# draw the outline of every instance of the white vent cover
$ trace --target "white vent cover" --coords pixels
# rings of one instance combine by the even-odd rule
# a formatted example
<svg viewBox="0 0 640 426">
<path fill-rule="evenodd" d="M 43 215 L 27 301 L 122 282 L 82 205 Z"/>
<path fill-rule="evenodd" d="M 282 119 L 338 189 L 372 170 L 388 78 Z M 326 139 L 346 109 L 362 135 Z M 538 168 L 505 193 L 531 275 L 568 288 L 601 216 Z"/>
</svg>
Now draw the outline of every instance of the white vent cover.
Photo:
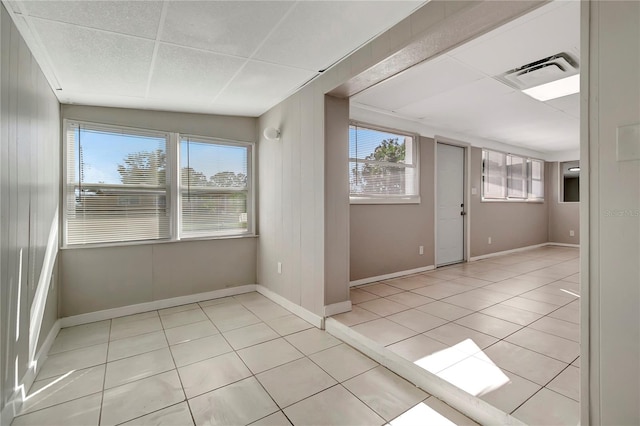
<svg viewBox="0 0 640 426">
<path fill-rule="evenodd" d="M 566 53 L 559 53 L 549 57 L 539 60 L 508 71 L 494 78 L 516 89 L 521 90 L 530 88 L 574 75 L 578 73 L 578 62 Z"/>
</svg>

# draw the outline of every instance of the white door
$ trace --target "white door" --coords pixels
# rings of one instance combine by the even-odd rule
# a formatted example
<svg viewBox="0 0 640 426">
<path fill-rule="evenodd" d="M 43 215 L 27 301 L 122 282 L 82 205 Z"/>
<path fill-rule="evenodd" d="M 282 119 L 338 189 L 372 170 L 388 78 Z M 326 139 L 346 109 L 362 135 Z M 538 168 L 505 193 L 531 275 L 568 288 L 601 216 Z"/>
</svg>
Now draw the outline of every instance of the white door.
<svg viewBox="0 0 640 426">
<path fill-rule="evenodd" d="M 436 199 L 437 207 L 436 211 L 437 217 L 436 266 L 441 266 L 464 261 L 464 217 L 466 210 L 464 203 L 465 155 L 465 148 L 441 143 L 437 143 L 437 186 Z"/>
</svg>

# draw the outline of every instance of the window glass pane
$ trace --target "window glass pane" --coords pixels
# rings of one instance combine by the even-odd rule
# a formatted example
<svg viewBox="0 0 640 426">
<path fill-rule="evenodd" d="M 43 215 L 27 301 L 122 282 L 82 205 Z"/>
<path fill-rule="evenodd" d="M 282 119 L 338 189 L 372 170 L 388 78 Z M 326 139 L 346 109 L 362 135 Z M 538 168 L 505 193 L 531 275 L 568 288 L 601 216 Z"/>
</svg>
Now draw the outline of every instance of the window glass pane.
<svg viewBox="0 0 640 426">
<path fill-rule="evenodd" d="M 350 192 L 352 196 L 374 197 L 383 198 L 418 196 L 417 169 L 415 162 L 415 146 L 413 137 L 404 135 L 351 125 L 349 136 L 349 166 Z"/>
<path fill-rule="evenodd" d="M 508 188 L 507 195 L 510 198 L 527 198 L 527 182 L 526 159 L 522 157 L 512 155 L 508 155 L 507 160 Z"/>
<path fill-rule="evenodd" d="M 67 193 L 66 208 L 67 226 L 66 243 L 70 245 L 96 243 L 148 240 L 168 238 L 170 231 L 166 189 L 166 135 L 148 134 L 69 123 L 67 138 Z"/>
<path fill-rule="evenodd" d="M 180 180 L 181 202 L 181 235 L 186 236 L 213 236 L 243 233 L 248 231 L 248 190 L 249 150 L 248 146 L 221 144 L 184 138 L 180 143 Z"/>
<path fill-rule="evenodd" d="M 529 197 L 537 199 L 544 199 L 544 162 L 539 160 L 532 159 L 530 162 L 530 186 Z"/>
<path fill-rule="evenodd" d="M 506 196 L 506 177 L 507 173 L 506 162 L 506 154 L 492 151 L 483 150 L 483 197 L 489 199 L 504 199 Z"/>
</svg>

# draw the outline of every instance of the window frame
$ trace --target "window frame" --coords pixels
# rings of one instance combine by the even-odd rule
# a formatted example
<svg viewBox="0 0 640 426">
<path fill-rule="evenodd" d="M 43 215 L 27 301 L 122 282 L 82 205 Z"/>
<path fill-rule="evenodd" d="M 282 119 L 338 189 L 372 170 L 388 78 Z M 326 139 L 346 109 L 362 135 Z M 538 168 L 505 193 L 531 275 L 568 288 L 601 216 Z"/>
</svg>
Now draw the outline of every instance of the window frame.
<svg viewBox="0 0 640 426">
<path fill-rule="evenodd" d="M 61 201 L 59 205 L 59 222 L 61 233 L 59 237 L 61 249 L 79 249 L 83 248 L 121 246 L 169 243 L 183 241 L 249 238 L 255 237 L 256 218 L 255 213 L 255 142 L 242 141 L 169 131 L 143 128 L 65 118 L 62 127 L 63 133 L 61 179 L 63 183 L 60 193 Z M 68 131 L 72 125 L 83 125 L 93 129 L 133 135 L 160 136 L 166 138 L 166 201 L 169 212 L 169 238 L 77 244 L 68 244 L 67 239 L 67 225 L 68 221 L 66 203 L 69 192 L 68 174 L 70 162 L 68 156 Z M 180 185 L 180 139 L 189 137 L 200 142 L 246 147 L 247 151 L 247 230 L 240 233 L 211 235 L 181 236 Z"/>
<path fill-rule="evenodd" d="M 402 195 L 388 195 L 366 194 L 360 195 L 352 193 L 349 187 L 349 200 L 350 204 L 421 204 L 420 185 L 420 152 L 419 135 L 414 133 L 353 120 L 349 120 L 349 127 L 353 126 L 367 129 L 375 131 L 383 132 L 412 138 L 412 160 L 411 164 L 403 163 L 391 163 L 373 160 L 365 160 L 366 162 L 382 165 L 414 169 L 413 185 L 416 191 L 416 195 L 407 195 L 406 193 Z M 352 162 L 365 162 L 362 160 L 348 156 L 347 165 Z M 348 150 L 350 150 L 350 139 L 348 145 Z"/>
<path fill-rule="evenodd" d="M 541 159 L 487 148 L 482 148 L 481 161 L 481 202 L 506 202 L 511 203 L 515 202 L 534 203 L 545 203 L 545 161 Z M 485 179 L 486 175 L 485 166 L 485 153 L 497 153 L 503 155 L 505 159 L 504 175 L 502 179 L 504 183 L 503 190 L 504 197 L 485 197 Z M 516 157 L 524 160 L 524 167 L 526 175 L 524 179 L 525 192 L 524 197 L 517 197 L 509 196 L 509 187 L 510 171 L 508 165 L 509 157 Z M 541 162 L 541 169 L 542 197 L 534 197 L 531 191 L 532 185 L 532 180 L 531 165 L 533 161 Z"/>
</svg>

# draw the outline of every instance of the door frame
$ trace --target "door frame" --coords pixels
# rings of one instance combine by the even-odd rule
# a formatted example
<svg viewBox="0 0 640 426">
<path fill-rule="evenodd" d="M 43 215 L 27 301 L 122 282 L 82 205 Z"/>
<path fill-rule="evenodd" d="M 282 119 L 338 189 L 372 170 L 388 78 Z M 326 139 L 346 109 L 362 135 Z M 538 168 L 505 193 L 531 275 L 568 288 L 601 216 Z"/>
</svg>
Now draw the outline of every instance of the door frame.
<svg viewBox="0 0 640 426">
<path fill-rule="evenodd" d="M 438 144 L 440 143 L 457 147 L 462 148 L 464 153 L 464 161 L 463 168 L 464 172 L 463 183 L 463 197 L 466 214 L 463 219 L 463 256 L 462 263 L 468 262 L 470 258 L 470 219 L 471 215 L 470 200 L 470 152 L 471 144 L 442 136 L 436 135 L 434 137 L 434 236 L 434 267 L 438 269 L 438 249 L 437 247 L 438 235 Z"/>
</svg>

